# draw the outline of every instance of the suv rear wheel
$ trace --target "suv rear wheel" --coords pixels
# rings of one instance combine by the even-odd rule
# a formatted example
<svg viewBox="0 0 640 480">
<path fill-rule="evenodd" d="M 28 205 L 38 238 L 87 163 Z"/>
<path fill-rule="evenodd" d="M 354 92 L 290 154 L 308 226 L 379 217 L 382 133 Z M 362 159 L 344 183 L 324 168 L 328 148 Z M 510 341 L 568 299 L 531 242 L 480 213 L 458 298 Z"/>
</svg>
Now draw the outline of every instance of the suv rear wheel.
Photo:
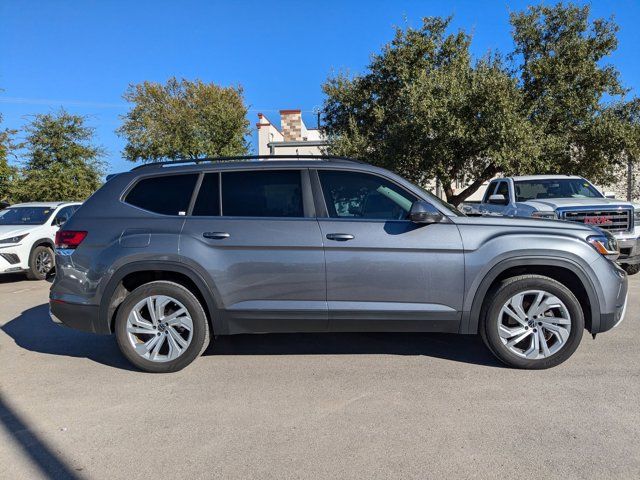
<svg viewBox="0 0 640 480">
<path fill-rule="evenodd" d="M 577 348 L 581 340 L 584 328 L 584 316 L 580 303 L 572 292 L 565 286 L 557 281 L 547 277 L 536 275 L 524 275 L 505 280 L 488 298 L 484 308 L 480 328 L 480 333 L 485 343 L 498 359 L 512 367 L 528 369 L 539 369 L 550 368 L 563 362 L 571 356 Z"/>
<path fill-rule="evenodd" d="M 172 372 L 180 370 L 188 365 L 205 350 L 209 342 L 209 324 L 205 313 L 199 301 L 190 291 L 180 284 L 166 281 L 155 281 L 140 286 L 128 295 L 119 307 L 115 324 L 115 333 L 120 350 L 129 361 L 141 370 L 157 373 Z"/>
</svg>

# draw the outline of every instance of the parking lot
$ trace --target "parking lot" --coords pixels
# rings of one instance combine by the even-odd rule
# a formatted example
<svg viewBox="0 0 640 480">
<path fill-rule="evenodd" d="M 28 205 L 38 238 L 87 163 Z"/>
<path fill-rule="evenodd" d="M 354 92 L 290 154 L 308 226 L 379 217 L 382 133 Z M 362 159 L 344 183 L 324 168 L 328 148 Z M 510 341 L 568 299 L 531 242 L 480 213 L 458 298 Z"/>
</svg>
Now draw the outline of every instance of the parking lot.
<svg viewBox="0 0 640 480">
<path fill-rule="evenodd" d="M 135 372 L 120 355 L 113 338 L 86 334 L 54 325 L 47 316 L 48 283 L 0 276 L 0 420 L 0 478 L 460 478 L 640 478 L 640 276 L 632 277 L 629 309 L 624 324 L 594 341 L 586 333 L 578 351 L 568 362 L 554 369 L 536 372 L 509 370 L 498 364 L 476 337 L 433 334 L 350 334 L 242 336 L 218 339 L 202 358 L 182 372 L 163 376 Z"/>
</svg>

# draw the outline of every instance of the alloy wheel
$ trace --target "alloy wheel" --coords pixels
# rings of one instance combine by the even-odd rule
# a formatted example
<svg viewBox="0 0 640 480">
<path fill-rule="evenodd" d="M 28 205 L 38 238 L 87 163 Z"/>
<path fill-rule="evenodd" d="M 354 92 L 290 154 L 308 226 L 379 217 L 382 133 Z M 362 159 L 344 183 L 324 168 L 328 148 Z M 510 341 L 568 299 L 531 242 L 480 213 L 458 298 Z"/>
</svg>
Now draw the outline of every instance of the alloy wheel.
<svg viewBox="0 0 640 480">
<path fill-rule="evenodd" d="M 48 273 L 53 267 L 53 258 L 50 252 L 46 250 L 41 250 L 37 255 L 35 259 L 35 264 L 36 270 L 39 274 L 44 275 Z"/>
<path fill-rule="evenodd" d="M 193 321 L 186 307 L 176 299 L 166 295 L 153 295 L 142 300 L 133 307 L 128 316 L 126 326 L 127 336 L 136 353 L 145 359 L 156 362 L 167 362 L 175 359 L 184 353 L 189 346 L 193 337 Z"/>
<path fill-rule="evenodd" d="M 497 321 L 498 333 L 503 344 L 513 353 L 521 357 L 532 360 L 547 358 L 557 353 L 567 343 L 571 330 L 571 317 L 567 307 L 558 297 L 544 290 L 528 290 L 512 296 L 501 308 Z"/>
</svg>

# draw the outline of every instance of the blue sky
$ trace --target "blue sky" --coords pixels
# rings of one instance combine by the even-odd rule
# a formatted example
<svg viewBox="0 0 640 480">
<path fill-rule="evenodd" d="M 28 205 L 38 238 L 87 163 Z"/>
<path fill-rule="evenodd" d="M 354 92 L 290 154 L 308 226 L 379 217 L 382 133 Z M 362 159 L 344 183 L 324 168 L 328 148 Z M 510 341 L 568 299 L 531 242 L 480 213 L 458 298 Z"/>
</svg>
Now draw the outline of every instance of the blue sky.
<svg viewBox="0 0 640 480">
<path fill-rule="evenodd" d="M 509 1 L 323 1 L 319 2 L 235 1 L 71 1 L 3 0 L 0 4 L 0 89 L 0 111 L 4 117 L 3 127 L 20 128 L 33 114 L 54 111 L 62 106 L 72 112 L 89 116 L 89 124 L 96 128 L 97 141 L 107 149 L 108 172 L 132 168 L 132 164 L 120 158 L 124 142 L 114 132 L 127 108 L 121 97 L 128 84 L 145 80 L 164 81 L 171 76 L 200 79 L 223 85 L 243 85 L 253 133 L 258 111 L 277 121 L 279 109 L 302 108 L 306 124 L 315 125 L 313 108 L 322 104 L 321 83 L 333 72 L 344 69 L 359 73 L 365 68 L 371 55 L 392 37 L 395 25 L 418 25 L 422 16 L 454 15 L 453 29 L 463 28 L 473 34 L 473 53 L 479 56 L 491 48 L 507 52 L 512 48 L 508 12 L 521 10 L 533 2 Z M 640 2 L 629 0 L 592 2 L 593 16 L 614 16 L 620 27 L 618 51 L 609 60 L 620 70 L 622 80 L 636 95 L 640 87 L 640 65 L 638 53 L 640 42 Z"/>
</svg>

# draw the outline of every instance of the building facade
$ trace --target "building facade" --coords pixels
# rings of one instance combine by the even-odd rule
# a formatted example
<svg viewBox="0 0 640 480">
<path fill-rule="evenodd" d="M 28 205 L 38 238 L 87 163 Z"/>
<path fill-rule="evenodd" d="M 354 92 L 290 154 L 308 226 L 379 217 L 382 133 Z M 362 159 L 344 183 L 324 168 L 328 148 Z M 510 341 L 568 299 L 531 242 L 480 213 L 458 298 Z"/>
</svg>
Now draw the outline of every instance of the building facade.
<svg viewBox="0 0 640 480">
<path fill-rule="evenodd" d="M 258 121 L 256 125 L 258 130 L 258 155 L 318 155 L 326 153 L 328 142 L 319 129 L 307 127 L 302 119 L 301 110 L 280 110 L 280 128 L 276 128 L 263 113 L 258 113 Z"/>
</svg>

